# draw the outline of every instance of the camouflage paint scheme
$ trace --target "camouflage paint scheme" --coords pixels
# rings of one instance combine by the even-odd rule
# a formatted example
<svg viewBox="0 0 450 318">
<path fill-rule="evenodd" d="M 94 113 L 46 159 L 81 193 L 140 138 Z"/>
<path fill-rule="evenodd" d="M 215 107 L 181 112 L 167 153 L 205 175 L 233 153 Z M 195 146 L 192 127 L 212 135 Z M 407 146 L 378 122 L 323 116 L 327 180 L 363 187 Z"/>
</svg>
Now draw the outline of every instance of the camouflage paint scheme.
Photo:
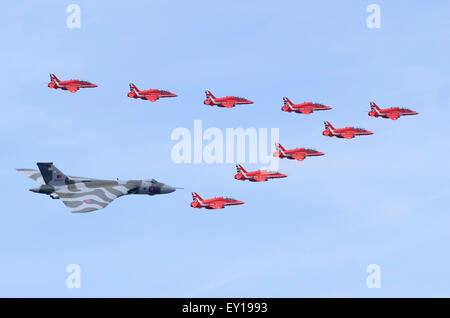
<svg viewBox="0 0 450 318">
<path fill-rule="evenodd" d="M 115 199 L 121 196 L 131 194 L 146 194 L 150 195 L 163 194 L 174 192 L 176 188 L 170 186 L 152 179 L 148 180 L 103 180 L 71 176 L 66 176 L 50 162 L 37 162 L 39 170 L 29 169 L 15 169 L 40 184 L 40 186 L 28 189 L 33 192 L 45 194 L 54 199 L 59 199 L 73 212 L 92 212 L 104 208 Z"/>
</svg>

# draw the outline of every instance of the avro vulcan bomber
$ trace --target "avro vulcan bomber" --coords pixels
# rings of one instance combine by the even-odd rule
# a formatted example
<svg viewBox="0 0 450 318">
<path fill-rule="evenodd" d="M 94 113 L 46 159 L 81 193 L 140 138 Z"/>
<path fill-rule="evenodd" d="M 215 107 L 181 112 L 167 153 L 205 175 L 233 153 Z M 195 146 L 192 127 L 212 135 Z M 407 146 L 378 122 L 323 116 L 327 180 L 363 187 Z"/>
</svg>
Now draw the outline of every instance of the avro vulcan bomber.
<svg viewBox="0 0 450 318">
<path fill-rule="evenodd" d="M 136 194 L 145 194 L 150 195 L 165 194 L 173 192 L 177 189 L 166 184 L 159 182 L 154 179 L 146 180 L 104 180 L 89 178 L 70 176 L 65 175 L 50 162 L 37 162 L 39 170 L 29 169 L 16 169 L 40 184 L 39 186 L 28 189 L 33 192 L 49 195 L 53 199 L 60 199 L 71 212 L 92 212 L 104 208 L 115 199 L 123 195 Z"/>
</svg>

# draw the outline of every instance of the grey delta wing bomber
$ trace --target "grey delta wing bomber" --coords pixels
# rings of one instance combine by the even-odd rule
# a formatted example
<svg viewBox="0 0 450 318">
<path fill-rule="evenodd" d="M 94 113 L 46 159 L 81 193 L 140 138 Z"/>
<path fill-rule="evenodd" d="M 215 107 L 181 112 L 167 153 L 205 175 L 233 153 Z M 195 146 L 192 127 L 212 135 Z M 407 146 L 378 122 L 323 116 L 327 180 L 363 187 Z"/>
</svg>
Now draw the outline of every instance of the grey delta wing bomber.
<svg viewBox="0 0 450 318">
<path fill-rule="evenodd" d="M 15 169 L 35 181 L 41 185 L 29 189 L 30 191 L 48 195 L 53 199 L 59 199 L 73 212 L 92 212 L 104 208 L 115 199 L 123 195 L 136 194 L 144 194 L 151 195 L 173 193 L 177 188 L 159 182 L 154 179 L 146 180 L 104 180 L 71 176 L 66 175 L 63 173 L 50 162 L 37 162 L 39 170 L 29 169 Z"/>
</svg>

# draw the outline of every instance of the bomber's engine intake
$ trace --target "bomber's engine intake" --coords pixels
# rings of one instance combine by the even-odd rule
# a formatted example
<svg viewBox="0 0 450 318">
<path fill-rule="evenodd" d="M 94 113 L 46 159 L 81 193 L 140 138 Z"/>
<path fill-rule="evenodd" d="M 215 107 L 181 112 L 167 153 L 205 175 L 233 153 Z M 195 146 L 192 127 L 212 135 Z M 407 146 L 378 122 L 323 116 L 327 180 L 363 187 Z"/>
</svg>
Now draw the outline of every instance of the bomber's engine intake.
<svg viewBox="0 0 450 318">
<path fill-rule="evenodd" d="M 50 197 L 53 199 L 60 199 L 59 195 L 54 192 L 50 194 Z"/>
</svg>

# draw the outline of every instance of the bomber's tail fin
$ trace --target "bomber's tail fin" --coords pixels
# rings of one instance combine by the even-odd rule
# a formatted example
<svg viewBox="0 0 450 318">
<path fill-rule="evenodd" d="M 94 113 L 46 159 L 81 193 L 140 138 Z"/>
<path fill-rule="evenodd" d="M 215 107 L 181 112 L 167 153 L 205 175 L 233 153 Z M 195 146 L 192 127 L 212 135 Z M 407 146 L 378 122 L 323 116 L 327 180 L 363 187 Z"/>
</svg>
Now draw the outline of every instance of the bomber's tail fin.
<svg viewBox="0 0 450 318">
<path fill-rule="evenodd" d="M 192 197 L 194 201 L 201 201 L 203 200 L 197 193 L 193 192 L 192 193 Z"/>
<path fill-rule="evenodd" d="M 54 74 L 50 74 L 50 81 L 53 82 L 59 82 L 59 80 Z"/>
<path fill-rule="evenodd" d="M 325 129 L 333 130 L 334 128 L 328 121 L 324 121 Z"/>
<path fill-rule="evenodd" d="M 246 171 L 240 164 L 236 164 L 236 167 L 237 173 L 246 173 Z"/>
<path fill-rule="evenodd" d="M 72 183 L 74 182 L 57 168 L 54 166 L 52 162 L 38 162 L 37 165 L 44 180 L 45 184 L 55 186 L 63 185 Z"/>
<path fill-rule="evenodd" d="M 215 99 L 215 96 L 208 90 L 206 90 L 205 93 L 207 98 L 214 99 Z"/>
<path fill-rule="evenodd" d="M 137 87 L 132 83 L 129 84 L 130 90 L 130 92 L 137 91 L 139 91 Z"/>
<path fill-rule="evenodd" d="M 290 106 L 294 104 L 288 99 L 290 98 L 284 97 L 283 96 L 283 101 L 285 106 Z"/>
</svg>

